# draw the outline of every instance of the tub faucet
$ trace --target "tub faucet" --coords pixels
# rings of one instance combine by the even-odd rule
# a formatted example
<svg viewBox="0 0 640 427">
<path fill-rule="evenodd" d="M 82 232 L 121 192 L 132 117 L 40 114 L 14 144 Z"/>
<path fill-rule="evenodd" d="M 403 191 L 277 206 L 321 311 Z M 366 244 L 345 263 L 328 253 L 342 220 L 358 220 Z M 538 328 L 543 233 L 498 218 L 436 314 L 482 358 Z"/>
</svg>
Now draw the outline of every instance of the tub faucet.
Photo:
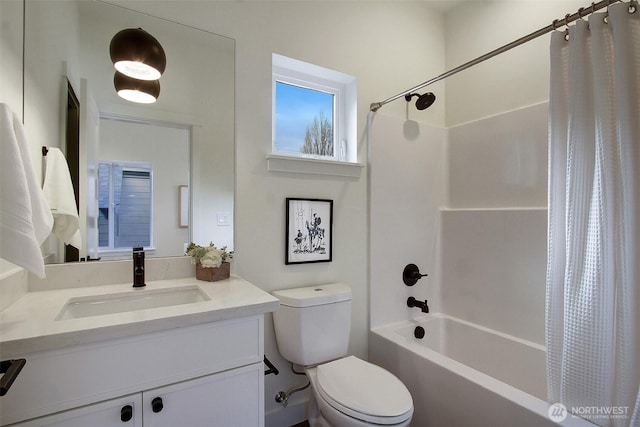
<svg viewBox="0 0 640 427">
<path fill-rule="evenodd" d="M 416 284 L 418 280 L 424 277 L 428 276 L 428 274 L 421 274 L 418 267 L 414 264 L 409 264 L 404 267 L 403 273 L 403 280 L 404 284 L 408 286 L 412 286 Z"/>
<path fill-rule="evenodd" d="M 133 287 L 137 288 L 146 286 L 145 279 L 145 255 L 143 247 L 133 247 Z"/>
<path fill-rule="evenodd" d="M 407 306 L 411 308 L 415 307 L 420 308 L 423 313 L 429 313 L 429 310 L 426 298 L 424 302 L 416 300 L 414 297 L 409 297 L 407 300 Z"/>
</svg>

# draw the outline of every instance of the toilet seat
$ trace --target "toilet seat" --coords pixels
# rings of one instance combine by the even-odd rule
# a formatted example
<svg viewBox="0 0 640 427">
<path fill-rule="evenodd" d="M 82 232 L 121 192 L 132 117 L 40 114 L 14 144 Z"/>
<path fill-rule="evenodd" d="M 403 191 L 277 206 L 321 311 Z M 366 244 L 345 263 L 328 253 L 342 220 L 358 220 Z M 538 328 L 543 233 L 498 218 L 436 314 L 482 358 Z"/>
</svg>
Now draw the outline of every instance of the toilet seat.
<svg viewBox="0 0 640 427">
<path fill-rule="evenodd" d="M 413 413 L 413 402 L 409 392 L 402 382 L 391 373 L 380 367 L 369 363 L 353 356 L 349 356 L 316 367 L 317 383 L 317 391 L 327 403 L 339 411 L 353 418 L 374 424 L 387 425 L 399 424 L 411 417 Z"/>
</svg>

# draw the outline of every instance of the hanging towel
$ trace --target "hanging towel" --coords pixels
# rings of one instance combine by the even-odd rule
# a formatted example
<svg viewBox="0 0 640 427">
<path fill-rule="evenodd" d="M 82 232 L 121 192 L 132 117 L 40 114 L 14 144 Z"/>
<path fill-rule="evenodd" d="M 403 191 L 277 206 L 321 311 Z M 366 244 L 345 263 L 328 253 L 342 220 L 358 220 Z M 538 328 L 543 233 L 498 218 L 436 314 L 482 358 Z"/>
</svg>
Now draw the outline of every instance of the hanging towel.
<svg viewBox="0 0 640 427">
<path fill-rule="evenodd" d="M 49 235 L 53 224 L 53 219 L 38 180 L 35 175 L 22 125 L 7 104 L 0 103 L 0 257 L 25 268 L 41 278 L 45 278 L 44 262 L 40 246 Z"/>
<path fill-rule="evenodd" d="M 54 221 L 52 232 L 64 242 L 77 248 L 82 249 L 78 212 L 74 191 L 67 162 L 61 150 L 57 148 L 52 147 L 48 149 L 46 157 L 45 175 L 43 188 L 46 199 L 53 215 Z"/>
</svg>

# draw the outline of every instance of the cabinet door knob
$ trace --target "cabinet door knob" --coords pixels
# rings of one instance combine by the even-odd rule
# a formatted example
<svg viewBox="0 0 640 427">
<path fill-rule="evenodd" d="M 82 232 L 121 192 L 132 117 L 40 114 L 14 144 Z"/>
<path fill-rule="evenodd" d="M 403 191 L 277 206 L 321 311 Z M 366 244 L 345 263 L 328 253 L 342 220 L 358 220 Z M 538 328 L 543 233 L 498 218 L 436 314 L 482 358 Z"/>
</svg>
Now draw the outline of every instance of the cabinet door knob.
<svg viewBox="0 0 640 427">
<path fill-rule="evenodd" d="M 163 407 L 163 402 L 161 397 L 157 397 L 153 399 L 151 403 L 152 407 L 152 411 L 155 413 L 162 411 Z"/>
<path fill-rule="evenodd" d="M 121 421 L 123 422 L 127 422 L 131 420 L 133 416 L 133 407 L 130 405 L 126 405 L 121 408 Z"/>
</svg>

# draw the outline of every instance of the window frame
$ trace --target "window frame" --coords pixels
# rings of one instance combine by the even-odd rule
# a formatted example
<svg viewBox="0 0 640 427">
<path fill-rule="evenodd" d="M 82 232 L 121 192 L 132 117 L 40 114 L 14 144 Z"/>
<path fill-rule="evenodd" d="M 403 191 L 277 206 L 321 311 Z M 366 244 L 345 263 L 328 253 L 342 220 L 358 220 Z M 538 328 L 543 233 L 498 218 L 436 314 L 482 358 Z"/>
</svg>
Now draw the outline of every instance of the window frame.
<svg viewBox="0 0 640 427">
<path fill-rule="evenodd" d="M 153 165 L 149 162 L 129 161 L 107 160 L 98 160 L 98 168 L 102 165 L 109 165 L 109 200 L 108 237 L 109 241 L 108 246 L 101 246 L 98 242 L 98 253 L 108 254 L 125 253 L 130 252 L 132 248 L 121 246 L 115 247 L 115 230 L 114 183 L 113 170 L 114 166 L 120 167 L 124 171 L 149 173 L 149 194 L 150 198 L 149 203 L 149 245 L 144 245 L 145 250 L 154 250 L 153 227 L 154 209 L 153 198 L 154 200 Z M 99 185 L 99 177 L 98 179 L 98 190 L 97 194 L 100 198 Z"/>
<path fill-rule="evenodd" d="M 357 114 L 356 81 L 355 77 L 322 67 L 273 53 L 272 64 L 272 138 L 271 155 L 297 158 L 326 160 L 355 163 L 357 159 L 356 126 Z M 333 126 L 333 156 L 329 156 L 281 151 L 276 151 L 276 86 L 277 82 L 326 93 L 334 96 Z"/>
</svg>

